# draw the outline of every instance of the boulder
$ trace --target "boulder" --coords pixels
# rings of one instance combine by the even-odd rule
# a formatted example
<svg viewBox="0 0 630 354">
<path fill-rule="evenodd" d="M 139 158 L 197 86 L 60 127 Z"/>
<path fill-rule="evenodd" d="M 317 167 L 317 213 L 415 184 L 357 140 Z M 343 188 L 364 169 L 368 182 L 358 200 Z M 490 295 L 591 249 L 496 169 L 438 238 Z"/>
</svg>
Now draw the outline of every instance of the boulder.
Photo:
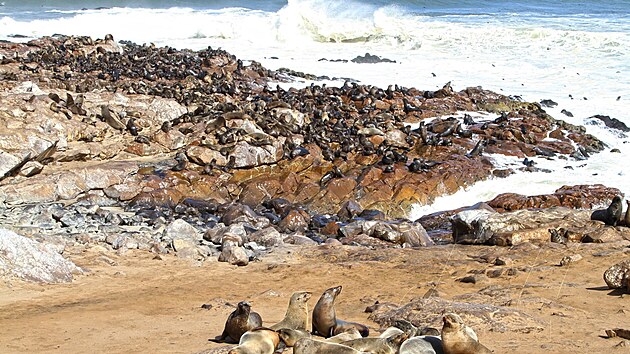
<svg viewBox="0 0 630 354">
<path fill-rule="evenodd" d="M 627 289 L 629 285 L 628 284 L 630 281 L 630 259 L 627 259 L 612 266 L 604 272 L 604 279 L 607 285 L 611 289 Z"/>
<path fill-rule="evenodd" d="M 177 219 L 171 223 L 165 228 L 163 237 L 172 240 L 187 240 L 197 242 L 202 240 L 203 236 L 201 232 L 185 221 L 181 219 Z"/>
<path fill-rule="evenodd" d="M 487 243 L 512 245 L 528 241 L 551 241 L 551 235 L 550 229 L 572 229 L 584 227 L 591 225 L 590 216 L 591 212 L 587 210 L 577 210 L 561 207 L 537 210 L 521 210 L 505 213 L 495 213 L 485 210 L 468 210 L 460 212 L 452 217 L 453 240 L 455 243 L 482 244 Z"/>
<path fill-rule="evenodd" d="M 52 246 L 35 241 L 5 229 L 0 229 L 0 274 L 4 277 L 12 277 L 31 282 L 46 283 L 56 283 L 71 282 L 73 279 L 73 274 L 81 273 L 83 271 L 72 262 L 66 259 L 56 252 Z"/>
</svg>

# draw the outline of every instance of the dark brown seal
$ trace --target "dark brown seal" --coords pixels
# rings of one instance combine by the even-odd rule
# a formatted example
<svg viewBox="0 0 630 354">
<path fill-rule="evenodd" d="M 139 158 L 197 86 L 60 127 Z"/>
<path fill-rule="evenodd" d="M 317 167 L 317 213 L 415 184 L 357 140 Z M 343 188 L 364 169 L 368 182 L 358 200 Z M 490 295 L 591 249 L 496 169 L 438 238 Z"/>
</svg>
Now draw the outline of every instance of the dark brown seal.
<svg viewBox="0 0 630 354">
<path fill-rule="evenodd" d="M 492 353 L 489 349 L 481 344 L 474 338 L 470 334 L 466 329 L 466 326 L 458 315 L 450 313 L 443 316 L 442 341 L 443 349 L 445 354 L 488 354 Z"/>
<path fill-rule="evenodd" d="M 620 221 L 623 209 L 622 200 L 620 196 L 615 196 L 607 209 L 595 210 L 591 215 L 591 220 L 596 220 L 603 221 L 606 225 L 615 226 Z"/>
<path fill-rule="evenodd" d="M 312 330 L 313 334 L 318 334 L 327 338 L 344 332 L 352 328 L 356 328 L 364 338 L 369 335 L 369 329 L 364 325 L 357 323 L 344 321 L 337 318 L 334 303 L 337 297 L 340 293 L 342 289 L 342 286 L 337 286 L 326 290 L 322 295 L 315 306 L 313 311 L 312 324 Z"/>
<path fill-rule="evenodd" d="M 624 222 L 626 227 L 630 227 L 630 200 L 626 200 L 627 207 L 624 219 Z"/>
<path fill-rule="evenodd" d="M 278 330 L 284 328 L 306 331 L 308 319 L 308 301 L 311 297 L 311 292 L 300 291 L 292 294 L 284 319 L 278 323 L 270 327 L 271 329 Z"/>
<path fill-rule="evenodd" d="M 252 312 L 250 303 L 246 301 L 242 301 L 237 304 L 237 309 L 231 313 L 226 321 L 223 333 L 212 341 L 234 343 L 238 343 L 242 335 L 246 332 L 258 327 L 262 327 L 262 318 L 258 313 Z"/>
</svg>

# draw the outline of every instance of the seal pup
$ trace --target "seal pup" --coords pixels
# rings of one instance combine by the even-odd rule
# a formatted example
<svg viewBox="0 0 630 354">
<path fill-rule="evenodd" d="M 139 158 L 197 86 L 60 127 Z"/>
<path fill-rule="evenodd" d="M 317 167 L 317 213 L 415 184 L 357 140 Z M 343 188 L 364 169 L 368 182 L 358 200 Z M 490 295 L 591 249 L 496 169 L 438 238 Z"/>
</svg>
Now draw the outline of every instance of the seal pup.
<svg viewBox="0 0 630 354">
<path fill-rule="evenodd" d="M 326 290 L 322 295 L 313 309 L 312 326 L 312 334 L 318 334 L 327 338 L 343 332 L 351 328 L 356 328 L 364 338 L 369 335 L 369 329 L 364 325 L 358 323 L 345 321 L 337 319 L 334 304 L 336 298 L 342 290 L 342 286 L 337 286 Z"/>
<path fill-rule="evenodd" d="M 602 221 L 607 225 L 612 226 L 616 226 L 620 220 L 623 208 L 622 201 L 620 196 L 615 196 L 610 204 L 607 209 L 603 209 L 595 210 L 591 215 L 591 220 L 595 220 Z"/>
<path fill-rule="evenodd" d="M 445 354 L 488 354 L 492 353 L 488 348 L 484 346 L 471 336 L 461 318 L 457 314 L 449 313 L 443 317 L 442 340 L 443 349 Z"/>
<path fill-rule="evenodd" d="M 361 352 L 353 348 L 343 345 L 335 343 L 330 343 L 322 341 L 315 340 L 308 338 L 302 338 L 296 342 L 293 348 L 293 354 L 360 354 Z"/>
<path fill-rule="evenodd" d="M 434 346 L 431 342 L 427 341 L 424 337 L 414 337 L 407 340 L 401 345 L 398 354 L 443 354 L 442 345 L 440 341 L 438 346 Z M 434 337 L 435 338 L 439 340 L 440 338 Z"/>
<path fill-rule="evenodd" d="M 404 332 L 385 338 L 375 337 L 354 339 L 354 340 L 343 342 L 341 344 L 355 349 L 362 352 L 367 352 L 375 354 L 394 354 L 398 353 L 399 349 L 403 342 L 409 338 L 409 334 Z"/>
<path fill-rule="evenodd" d="M 255 328 L 262 326 L 262 318 L 258 313 L 251 311 L 251 304 L 246 301 L 242 301 L 237 304 L 237 309 L 231 313 L 226 321 L 223 333 L 218 337 L 211 341 L 219 342 L 238 343 L 242 335 L 246 332 Z"/>
<path fill-rule="evenodd" d="M 291 297 L 289 303 L 284 319 L 278 323 L 270 327 L 271 329 L 276 330 L 284 328 L 306 331 L 308 322 L 308 300 L 311 298 L 312 292 L 300 291 L 298 292 L 294 292 Z"/>
<path fill-rule="evenodd" d="M 238 346 L 231 349 L 227 354 L 273 354 L 280 342 L 279 334 L 275 331 L 264 327 L 259 327 L 246 332 L 241 336 Z"/>
<path fill-rule="evenodd" d="M 286 347 L 293 347 L 297 341 L 303 338 L 310 338 L 312 337 L 310 333 L 306 331 L 287 328 L 284 328 L 277 330 L 279 336 L 281 340 L 285 343 Z"/>
<path fill-rule="evenodd" d="M 355 339 L 362 338 L 361 334 L 357 329 L 353 327 L 343 332 L 333 336 L 325 339 L 324 341 L 332 343 L 338 343 L 338 344 L 343 342 L 348 341 Z"/>
</svg>

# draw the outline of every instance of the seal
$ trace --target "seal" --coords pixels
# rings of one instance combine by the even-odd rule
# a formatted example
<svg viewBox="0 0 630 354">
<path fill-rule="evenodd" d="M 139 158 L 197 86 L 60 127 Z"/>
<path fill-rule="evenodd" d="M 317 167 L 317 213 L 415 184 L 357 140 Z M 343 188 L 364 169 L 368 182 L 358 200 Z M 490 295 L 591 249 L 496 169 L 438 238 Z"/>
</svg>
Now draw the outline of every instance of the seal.
<svg viewBox="0 0 630 354">
<path fill-rule="evenodd" d="M 354 340 L 343 342 L 341 344 L 355 349 L 361 352 L 377 353 L 382 354 L 394 354 L 398 353 L 400 347 L 409 337 L 409 333 L 402 332 L 386 338 L 375 337 L 354 339 Z"/>
<path fill-rule="evenodd" d="M 434 345 L 423 337 L 414 337 L 407 340 L 401 345 L 399 350 L 399 354 L 443 354 L 442 346 L 441 341 L 438 337 L 432 337 L 439 341 L 438 345 Z"/>
<path fill-rule="evenodd" d="M 334 343 L 338 343 L 338 344 L 343 342 L 355 339 L 362 338 L 361 334 L 355 327 L 351 328 L 346 331 L 325 339 L 326 342 Z"/>
<path fill-rule="evenodd" d="M 271 329 L 263 327 L 259 327 L 246 332 L 241 336 L 238 346 L 231 349 L 227 354 L 273 354 L 280 342 L 279 334 L 275 331 Z"/>
<path fill-rule="evenodd" d="M 250 303 L 246 301 L 242 301 L 237 304 L 237 309 L 231 313 L 226 321 L 223 333 L 212 341 L 219 342 L 238 343 L 242 335 L 246 332 L 255 328 L 262 326 L 262 318 L 258 313 L 252 312 Z"/>
<path fill-rule="evenodd" d="M 630 200 L 626 200 L 627 207 L 624 219 L 624 222 L 626 227 L 630 227 Z"/>
<path fill-rule="evenodd" d="M 607 225 L 612 226 L 616 226 L 619 221 L 620 221 L 623 208 L 622 201 L 620 196 L 615 196 L 610 204 L 607 209 L 603 209 L 595 210 L 591 215 L 591 220 L 595 220 L 602 221 Z"/>
<path fill-rule="evenodd" d="M 358 323 L 345 321 L 337 319 L 334 304 L 336 298 L 342 290 L 342 286 L 337 286 L 326 290 L 322 295 L 313 309 L 312 326 L 312 334 L 318 334 L 327 338 L 344 332 L 351 328 L 356 328 L 364 338 L 369 335 L 369 329 L 364 325 Z"/>
<path fill-rule="evenodd" d="M 388 338 L 394 335 L 400 334 L 404 332 L 400 328 L 394 327 L 388 327 L 384 332 L 379 335 L 379 338 Z M 415 334 L 415 329 L 413 333 L 412 335 Z"/>
<path fill-rule="evenodd" d="M 284 342 L 287 347 L 293 347 L 297 341 L 303 338 L 311 338 L 311 334 L 308 332 L 303 330 L 299 330 L 286 328 L 281 329 L 277 330 L 280 339 Z"/>
<path fill-rule="evenodd" d="M 443 317 L 442 340 L 443 349 L 445 354 L 491 354 L 492 352 L 470 335 L 469 331 L 466 330 L 466 326 L 458 315 L 452 313 L 448 313 Z"/>
<path fill-rule="evenodd" d="M 322 341 L 315 340 L 308 338 L 302 338 L 296 342 L 293 348 L 293 353 L 296 354 L 362 354 L 358 350 L 351 348 L 347 346 L 335 343 L 330 343 Z"/>
<path fill-rule="evenodd" d="M 271 329 L 276 330 L 284 328 L 306 331 L 308 322 L 308 301 L 311 297 L 311 292 L 300 291 L 298 292 L 294 292 L 291 297 L 289 303 L 284 319 L 278 323 L 270 327 Z"/>
</svg>

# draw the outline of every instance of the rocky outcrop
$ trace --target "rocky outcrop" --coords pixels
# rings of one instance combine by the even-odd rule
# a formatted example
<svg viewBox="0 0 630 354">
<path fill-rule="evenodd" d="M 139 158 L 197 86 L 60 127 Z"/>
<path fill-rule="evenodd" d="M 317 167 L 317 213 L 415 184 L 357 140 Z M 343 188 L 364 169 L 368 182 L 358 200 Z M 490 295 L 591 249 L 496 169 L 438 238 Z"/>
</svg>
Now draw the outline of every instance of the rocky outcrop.
<svg viewBox="0 0 630 354">
<path fill-rule="evenodd" d="M 512 212 L 500 213 L 483 210 L 468 210 L 460 212 L 452 217 L 453 241 L 457 243 L 477 244 L 512 245 L 524 242 L 546 242 L 551 241 L 563 243 L 568 241 L 587 242 L 601 242 L 619 240 L 630 237 L 630 229 L 625 228 L 612 230 L 600 222 L 590 220 L 591 210 L 577 210 L 560 207 L 546 209 L 520 210 Z"/>
<path fill-rule="evenodd" d="M 82 273 L 81 269 L 58 253 L 52 246 L 35 241 L 5 229 L 0 229 L 0 276 L 6 279 L 15 278 L 30 282 L 47 283 L 56 283 L 71 282 L 74 274 Z"/>
</svg>

